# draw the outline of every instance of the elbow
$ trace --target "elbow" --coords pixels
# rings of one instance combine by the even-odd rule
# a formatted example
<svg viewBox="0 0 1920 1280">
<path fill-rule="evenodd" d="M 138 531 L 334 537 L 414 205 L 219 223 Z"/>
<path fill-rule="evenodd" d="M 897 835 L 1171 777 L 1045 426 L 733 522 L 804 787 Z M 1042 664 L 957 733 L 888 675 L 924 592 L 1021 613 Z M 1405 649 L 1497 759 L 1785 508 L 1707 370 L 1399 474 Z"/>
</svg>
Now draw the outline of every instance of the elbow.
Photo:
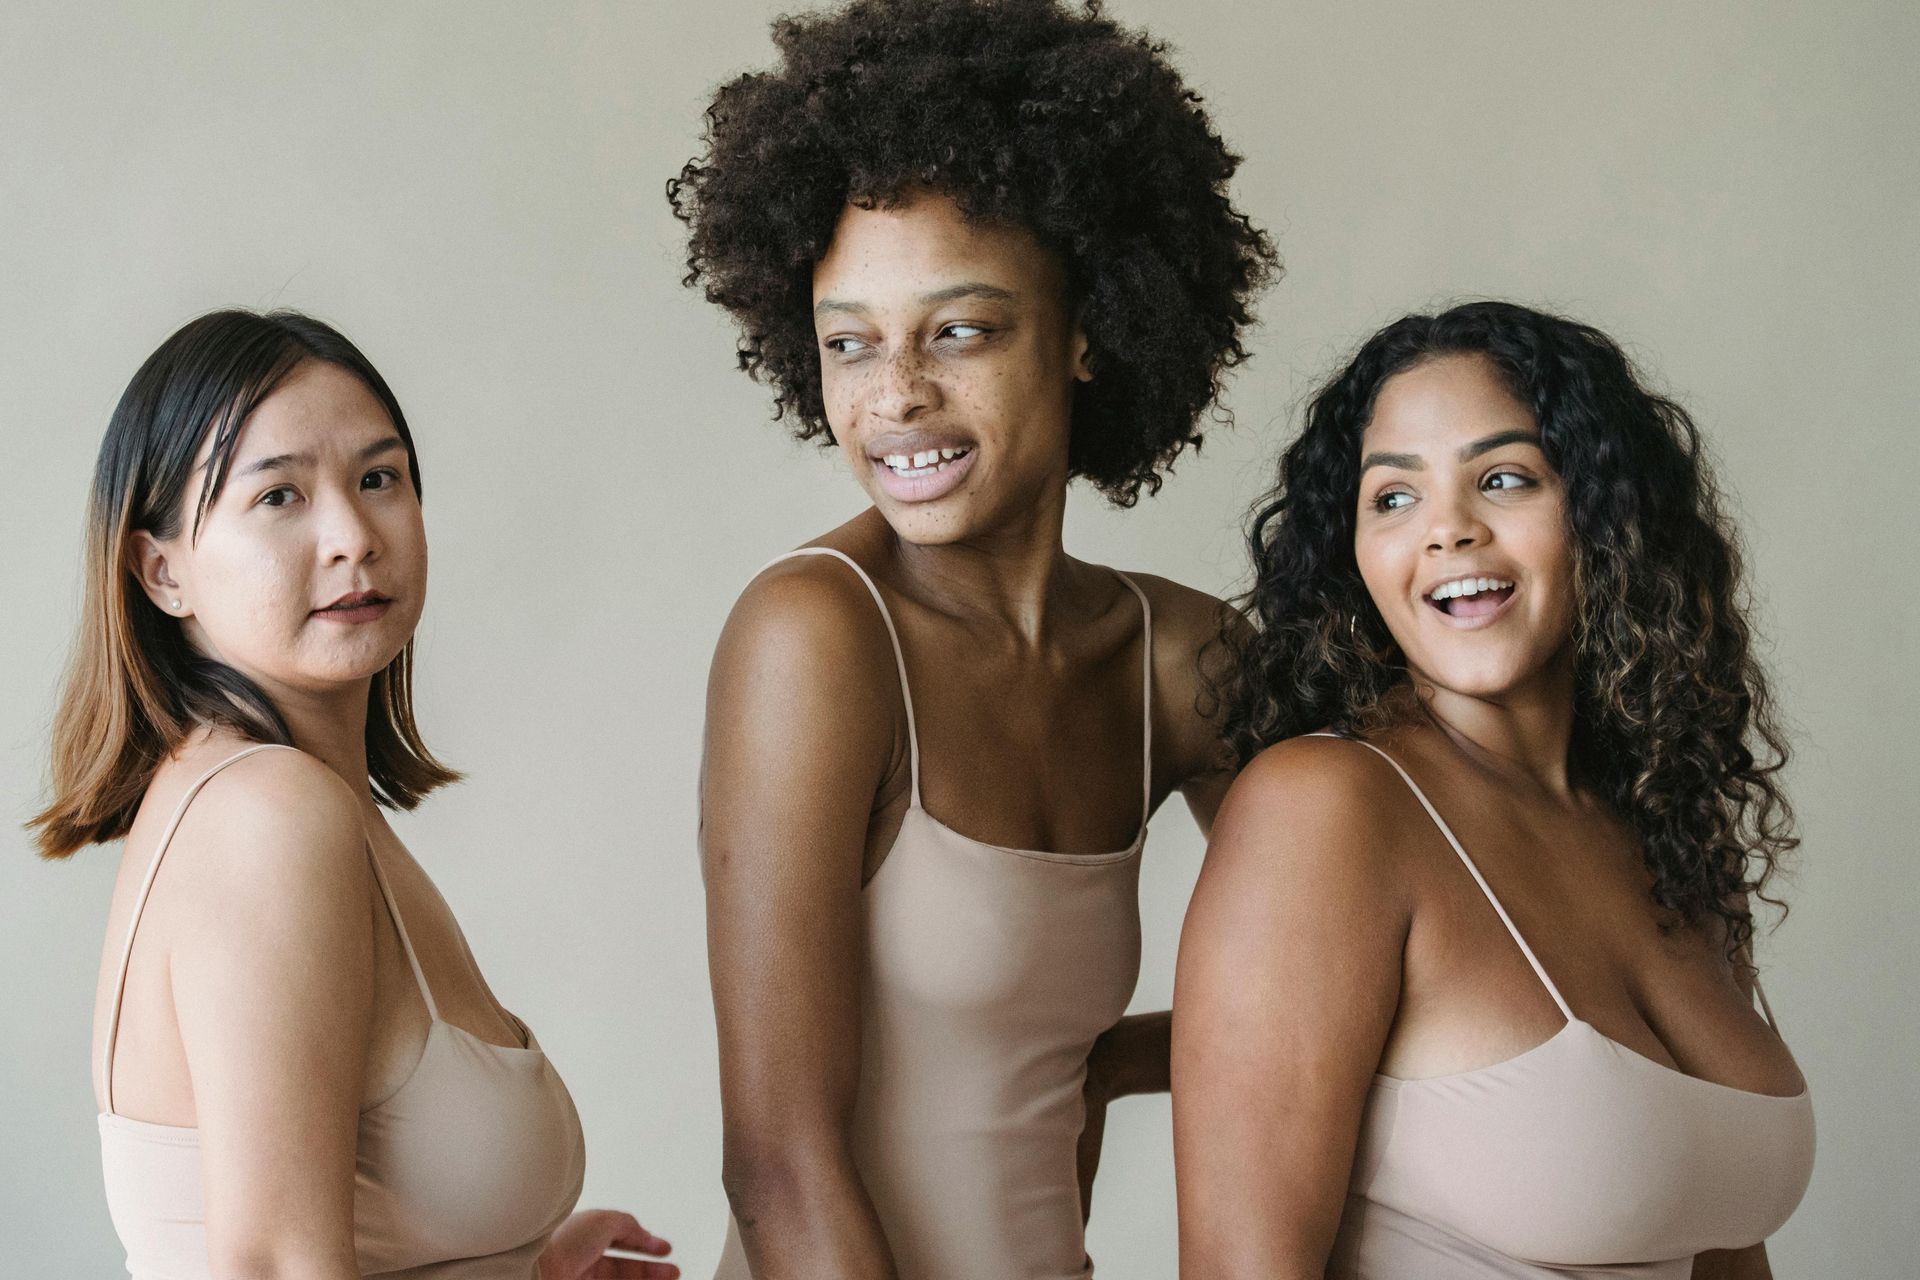
<svg viewBox="0 0 1920 1280">
<path fill-rule="evenodd" d="M 207 1274 L 211 1280 L 359 1280 L 360 1273 L 349 1214 L 344 1222 L 335 1224 L 313 1222 L 277 1229 L 249 1213 L 247 1224 L 210 1222 L 207 1234 Z"/>
<path fill-rule="evenodd" d="M 275 1241 L 249 1241 L 217 1246 L 209 1242 L 208 1273 L 210 1280 L 359 1280 L 358 1260 L 349 1244 L 344 1251 Z"/>
<path fill-rule="evenodd" d="M 806 1211 L 806 1206 L 831 1196 L 834 1184 L 855 1177 L 850 1150 L 839 1135 L 801 1135 L 792 1133 L 744 1134 L 729 1132 L 724 1138 L 721 1183 L 731 1211 L 742 1232 L 749 1233 L 755 1226 Z"/>
</svg>

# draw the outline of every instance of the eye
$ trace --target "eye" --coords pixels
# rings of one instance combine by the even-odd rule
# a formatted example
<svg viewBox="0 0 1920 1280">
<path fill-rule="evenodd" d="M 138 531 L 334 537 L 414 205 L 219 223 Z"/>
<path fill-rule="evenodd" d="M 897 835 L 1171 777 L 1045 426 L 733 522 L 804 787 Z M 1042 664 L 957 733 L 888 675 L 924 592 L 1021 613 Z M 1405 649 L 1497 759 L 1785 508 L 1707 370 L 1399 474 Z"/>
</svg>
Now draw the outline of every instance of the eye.
<svg viewBox="0 0 1920 1280">
<path fill-rule="evenodd" d="M 1389 489 L 1377 495 L 1372 501 L 1372 507 L 1377 511 L 1385 513 L 1403 509 L 1413 501 L 1413 495 L 1404 489 Z"/>
<path fill-rule="evenodd" d="M 840 355 L 849 355 L 868 348 L 868 344 L 861 339 L 849 336 L 837 336 L 826 339 L 823 344 L 828 350 Z"/>
<path fill-rule="evenodd" d="M 399 474 L 394 468 L 382 467 L 369 472 L 361 481 L 361 490 L 366 491 L 381 491 L 392 488 L 399 483 Z"/>
<path fill-rule="evenodd" d="M 1530 477 L 1520 472 L 1510 470 L 1494 471 L 1483 480 L 1483 488 L 1502 490 L 1511 490 L 1532 487 L 1537 483 Z"/>
<path fill-rule="evenodd" d="M 272 508 L 286 507 L 298 496 L 296 490 L 291 485 L 282 485 L 267 490 L 256 499 L 256 504 Z"/>
<path fill-rule="evenodd" d="M 984 336 L 989 332 L 984 326 L 965 322 L 956 322 L 941 327 L 939 337 L 950 337 L 956 340 L 965 341 Z"/>
</svg>

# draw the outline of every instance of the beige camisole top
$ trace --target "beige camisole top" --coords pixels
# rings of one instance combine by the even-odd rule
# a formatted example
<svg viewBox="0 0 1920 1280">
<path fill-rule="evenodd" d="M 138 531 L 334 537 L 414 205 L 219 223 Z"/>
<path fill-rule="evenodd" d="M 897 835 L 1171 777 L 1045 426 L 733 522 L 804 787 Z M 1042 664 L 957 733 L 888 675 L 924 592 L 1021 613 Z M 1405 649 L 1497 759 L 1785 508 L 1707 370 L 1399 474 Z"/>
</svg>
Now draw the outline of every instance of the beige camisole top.
<svg viewBox="0 0 1920 1280">
<path fill-rule="evenodd" d="M 1151 797 L 1144 783 L 1141 826 L 1130 846 L 1107 854 L 1073 855 L 1006 848 L 971 839 L 944 825 L 921 805 L 919 750 L 906 669 L 897 631 L 876 584 L 852 559 L 828 548 L 806 548 L 792 554 L 829 555 L 848 563 L 874 597 L 892 638 L 907 717 L 911 787 L 910 807 L 882 865 L 865 887 L 860 1076 L 851 1131 L 855 1159 L 902 1280 L 1084 1280 L 1093 1273 L 1085 1248 L 1075 1152 L 1085 1119 L 1082 1097 L 1088 1054 L 1097 1037 L 1125 1014 L 1139 968 L 1138 868 Z M 1151 763 L 1151 618 L 1145 595 L 1121 574 L 1141 603 L 1144 618 L 1143 769 Z M 717 1280 L 751 1280 L 736 1229 L 730 1229 Z"/>
<path fill-rule="evenodd" d="M 1815 1131 L 1809 1093 L 1778 1097 L 1716 1084 L 1660 1064 L 1615 1041 L 1575 1015 L 1462 845 L 1411 776 L 1387 754 L 1365 742 L 1400 774 L 1473 878 L 1567 1021 L 1559 1033 L 1534 1049 L 1487 1067 L 1442 1077 L 1405 1080 L 1376 1075 L 1365 1107 L 1348 1199 L 1327 1275 L 1340 1280 L 1536 1280 L 1564 1276 L 1688 1280 L 1697 1252 L 1754 1246 L 1778 1229 L 1797 1206 L 1811 1177 Z M 1770 1026 L 1774 1017 L 1755 986 Z"/>
<path fill-rule="evenodd" d="M 385 874 L 368 846 L 374 876 L 431 1020 L 423 1051 L 411 1074 L 393 1093 L 360 1112 L 354 1202 L 354 1242 L 361 1274 L 391 1280 L 532 1280 L 549 1235 L 573 1209 L 584 1175 L 584 1138 L 570 1095 L 544 1053 L 522 1023 L 524 1047 L 494 1046 L 441 1019 Z M 190 786 L 165 828 L 130 913 L 105 1038 L 99 1084 L 107 1108 L 98 1118 L 107 1202 L 133 1280 L 207 1280 L 209 1268 L 198 1130 L 135 1120 L 113 1112 L 113 1058 L 126 977 L 138 924 L 173 834 L 196 794 L 221 769 L 259 751 L 285 748 L 265 745 L 248 748 L 215 766 Z"/>
</svg>

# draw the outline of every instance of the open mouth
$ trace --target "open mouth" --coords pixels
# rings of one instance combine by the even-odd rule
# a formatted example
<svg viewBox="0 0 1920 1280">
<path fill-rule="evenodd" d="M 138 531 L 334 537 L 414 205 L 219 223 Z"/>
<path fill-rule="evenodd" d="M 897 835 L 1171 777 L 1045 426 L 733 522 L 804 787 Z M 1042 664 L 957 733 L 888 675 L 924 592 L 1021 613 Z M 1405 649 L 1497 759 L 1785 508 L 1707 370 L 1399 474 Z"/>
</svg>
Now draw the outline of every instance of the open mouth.
<svg viewBox="0 0 1920 1280">
<path fill-rule="evenodd" d="M 936 501 L 959 489 L 979 457 L 977 447 L 958 438 L 925 438 L 932 433 L 924 433 L 921 439 L 906 438 L 876 441 L 868 460 L 880 490 L 896 503 L 914 504 Z"/>
<path fill-rule="evenodd" d="M 973 450 L 968 445 L 956 448 L 939 448 L 920 451 L 909 454 L 886 454 L 879 459 L 880 463 L 899 478 L 916 479 L 933 476 L 971 455 Z"/>
<path fill-rule="evenodd" d="M 1484 618 L 1498 612 L 1513 596 L 1516 585 L 1510 580 L 1494 577 L 1466 577 L 1444 583 L 1427 594 L 1424 598 L 1428 604 L 1451 617 L 1463 619 Z"/>
</svg>

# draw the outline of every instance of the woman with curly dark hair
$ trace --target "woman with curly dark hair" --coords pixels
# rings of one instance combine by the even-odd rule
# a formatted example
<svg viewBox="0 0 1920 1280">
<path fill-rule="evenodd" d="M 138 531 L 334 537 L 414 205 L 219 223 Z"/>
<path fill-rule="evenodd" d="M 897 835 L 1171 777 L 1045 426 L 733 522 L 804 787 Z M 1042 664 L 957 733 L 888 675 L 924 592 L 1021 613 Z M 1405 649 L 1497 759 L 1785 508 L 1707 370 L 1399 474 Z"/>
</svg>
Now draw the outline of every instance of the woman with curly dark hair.
<svg viewBox="0 0 1920 1280">
<path fill-rule="evenodd" d="M 872 508 L 760 573 L 741 596 L 717 647 L 709 691 L 702 811 L 711 970 L 720 1041 L 727 1191 L 735 1222 L 721 1276 L 1076 1278 L 1090 1274 L 1082 1228 L 1108 1100 L 1167 1087 L 1167 1015 L 1124 1016 L 1138 969 L 1137 865 L 1148 816 L 1176 790 L 1205 826 L 1232 773 L 1216 727 L 1199 713 L 1198 655 L 1221 625 L 1221 602 L 1163 579 L 1125 575 L 1068 556 L 1061 535 L 1068 483 L 1081 476 L 1122 507 L 1149 491 L 1197 434 L 1224 370 L 1242 360 L 1249 298 L 1275 267 L 1271 245 L 1227 199 L 1235 162 L 1157 44 L 1100 16 L 1046 0 L 865 0 L 774 26 L 783 64 L 724 85 L 709 110 L 706 149 L 669 188 L 690 233 L 689 279 L 739 321 L 741 368 L 768 380 L 798 435 L 838 447 Z"/>
<path fill-rule="evenodd" d="M 1735 544 L 1684 409 L 1642 387 L 1619 347 L 1592 327 L 1488 301 L 1401 320 L 1375 335 L 1317 397 L 1253 526 L 1255 636 L 1239 643 L 1225 726 L 1244 768 L 1223 804 L 1181 942 L 1173 1067 L 1183 1275 L 1213 1277 L 1542 1277 L 1564 1275 L 1766 1277 L 1764 1240 L 1797 1205 L 1812 1169 L 1813 1131 L 1808 1089 L 1768 1015 L 1756 1014 L 1750 906 L 1794 840 L 1775 776 L 1785 757 L 1744 617 Z"/>
</svg>

